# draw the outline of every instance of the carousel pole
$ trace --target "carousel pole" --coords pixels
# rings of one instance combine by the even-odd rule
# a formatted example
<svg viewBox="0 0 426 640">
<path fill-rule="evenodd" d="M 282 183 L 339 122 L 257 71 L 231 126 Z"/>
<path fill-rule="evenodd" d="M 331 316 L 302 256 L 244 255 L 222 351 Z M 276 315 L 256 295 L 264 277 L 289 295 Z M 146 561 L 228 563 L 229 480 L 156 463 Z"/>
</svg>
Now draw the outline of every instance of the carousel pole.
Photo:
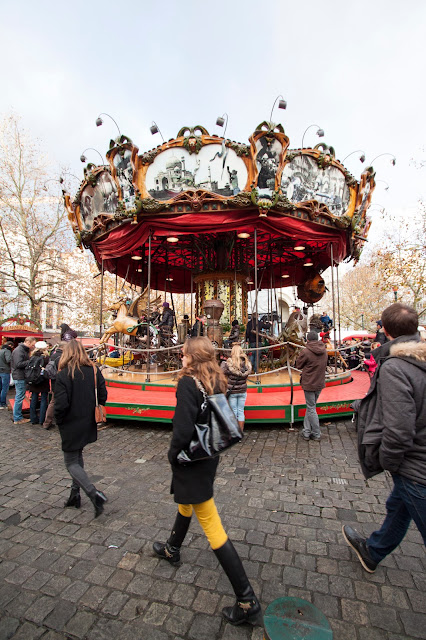
<svg viewBox="0 0 426 640">
<path fill-rule="evenodd" d="M 255 357 L 257 373 L 257 377 L 256 384 L 260 383 L 259 372 L 259 353 L 258 349 L 259 345 L 259 337 L 258 328 L 259 324 L 258 313 L 258 283 L 257 270 L 258 266 L 257 259 L 257 227 L 254 230 L 254 263 L 255 272 L 254 276 L 255 292 L 255 303 L 256 325 L 256 352 Z"/>
<path fill-rule="evenodd" d="M 336 273 L 337 295 L 337 300 L 338 322 L 338 327 L 339 343 L 341 346 L 341 330 L 340 309 L 340 297 L 339 276 L 339 265 L 337 265 L 336 268 Z"/>
<path fill-rule="evenodd" d="M 146 382 L 150 382 L 150 350 L 149 352 L 150 344 L 150 330 L 149 319 L 151 315 L 150 310 L 151 279 L 151 241 L 152 233 L 150 229 L 148 240 L 148 272 L 147 276 L 148 280 L 148 291 L 147 320 L 147 347 L 146 376 Z"/>
<path fill-rule="evenodd" d="M 98 337 L 102 338 L 103 332 L 102 333 L 103 321 L 103 295 L 104 273 L 104 260 L 102 257 L 101 268 L 101 284 L 100 305 L 100 332 L 99 330 L 100 336 Z"/>
<path fill-rule="evenodd" d="M 331 248 L 330 254 L 331 260 L 331 266 L 332 288 L 332 297 L 333 315 L 334 320 L 336 316 L 335 313 L 335 295 L 334 272 L 334 265 L 333 246 L 332 242 L 330 246 Z M 336 335 L 336 331 L 334 329 L 334 334 L 333 339 L 335 355 L 335 374 L 337 374 L 337 357 L 336 353 L 337 347 Z"/>
</svg>

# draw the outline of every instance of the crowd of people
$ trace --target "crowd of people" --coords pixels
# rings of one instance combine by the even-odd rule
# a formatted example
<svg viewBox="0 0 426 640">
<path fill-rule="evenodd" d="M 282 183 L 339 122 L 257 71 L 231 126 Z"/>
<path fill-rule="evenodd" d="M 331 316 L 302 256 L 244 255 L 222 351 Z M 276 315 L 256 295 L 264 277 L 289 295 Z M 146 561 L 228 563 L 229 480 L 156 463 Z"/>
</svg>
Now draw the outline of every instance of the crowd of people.
<svg viewBox="0 0 426 640">
<path fill-rule="evenodd" d="M 356 407 L 361 468 L 367 478 L 386 469 L 392 474 L 393 488 L 386 505 L 386 517 L 381 527 L 366 539 L 348 525 L 343 526 L 343 535 L 366 571 L 373 573 L 379 564 L 403 540 L 411 520 L 415 522 L 426 544 L 426 345 L 418 331 L 418 315 L 412 308 L 396 303 L 386 308 L 377 324 L 376 339 L 369 352 L 372 379 L 368 394 Z M 190 448 L 197 422 L 210 421 L 205 395 L 226 394 L 242 433 L 244 429 L 244 407 L 247 395 L 247 378 L 256 368 L 256 362 L 244 352 L 238 323 L 232 325 L 230 355 L 219 364 L 215 348 L 204 332 L 205 316 L 199 316 L 183 345 L 182 365 L 178 378 L 172 436 L 167 454 L 171 469 L 171 492 L 177 505 L 177 514 L 167 542 L 153 542 L 154 554 L 174 565 L 180 564 L 182 546 L 194 513 L 213 551 L 231 583 L 235 596 L 234 604 L 223 609 L 223 617 L 232 624 L 262 624 L 262 609 L 239 556 L 224 528 L 214 501 L 214 484 L 220 456 L 210 457 L 186 464 L 180 464 L 179 454 Z M 55 419 L 60 433 L 65 466 L 72 479 L 70 493 L 64 507 L 81 508 L 81 490 L 93 504 L 95 518 L 103 513 L 107 497 L 93 485 L 84 467 L 83 453 L 85 446 L 97 440 L 96 405 L 106 405 L 107 393 L 104 378 L 70 328 L 66 324 L 61 332 L 61 341 L 50 352 L 46 342 L 28 337 L 14 349 L 10 342 L 5 342 L 0 351 L 0 408 L 5 408 L 10 369 L 15 380 L 16 390 L 13 412 L 14 423 L 20 425 L 30 421 L 48 428 Z M 324 387 L 328 357 L 326 341 L 319 334 L 327 332 L 333 323 L 327 314 L 322 315 L 323 332 L 310 330 L 306 335 L 306 347 L 299 352 L 295 367 L 301 370 L 301 386 L 305 394 L 306 412 L 301 433 L 304 440 L 320 441 L 321 433 L 316 404 Z M 258 343 L 258 333 L 266 326 L 253 314 L 247 326 L 245 336 L 250 347 Z M 23 418 L 22 404 L 27 389 L 31 392 L 30 419 Z M 173 316 L 163 304 L 162 322 L 167 326 Z M 48 406 L 48 390 L 52 398 Z"/>
</svg>

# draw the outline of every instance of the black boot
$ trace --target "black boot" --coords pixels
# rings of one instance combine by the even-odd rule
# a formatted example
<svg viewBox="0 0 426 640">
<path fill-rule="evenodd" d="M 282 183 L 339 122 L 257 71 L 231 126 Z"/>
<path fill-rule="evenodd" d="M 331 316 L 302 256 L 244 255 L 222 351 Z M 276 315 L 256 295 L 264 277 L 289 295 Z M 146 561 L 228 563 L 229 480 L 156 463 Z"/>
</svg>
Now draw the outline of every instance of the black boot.
<svg viewBox="0 0 426 640">
<path fill-rule="evenodd" d="M 89 496 L 94 506 L 95 512 L 95 518 L 96 518 L 102 514 L 104 510 L 104 505 L 107 501 L 107 497 L 103 494 L 103 492 L 96 490 L 94 494 Z"/>
<path fill-rule="evenodd" d="M 72 487 L 71 490 L 70 495 L 68 499 L 64 504 L 64 507 L 71 507 L 80 508 L 81 504 L 81 500 L 80 491 L 79 487 L 75 488 Z"/>
<path fill-rule="evenodd" d="M 168 560 L 172 565 L 176 565 L 180 563 L 180 548 L 187 533 L 191 521 L 191 517 L 182 516 L 178 511 L 172 532 L 166 543 L 154 542 L 153 547 L 154 552 L 161 558 Z"/>
<path fill-rule="evenodd" d="M 240 558 L 229 538 L 225 544 L 214 552 L 231 583 L 237 599 L 235 603 L 232 607 L 225 607 L 222 611 L 223 618 L 233 625 L 239 625 L 246 622 L 254 626 L 262 626 L 263 622 L 263 617 L 261 607 L 259 602 L 248 579 Z"/>
</svg>

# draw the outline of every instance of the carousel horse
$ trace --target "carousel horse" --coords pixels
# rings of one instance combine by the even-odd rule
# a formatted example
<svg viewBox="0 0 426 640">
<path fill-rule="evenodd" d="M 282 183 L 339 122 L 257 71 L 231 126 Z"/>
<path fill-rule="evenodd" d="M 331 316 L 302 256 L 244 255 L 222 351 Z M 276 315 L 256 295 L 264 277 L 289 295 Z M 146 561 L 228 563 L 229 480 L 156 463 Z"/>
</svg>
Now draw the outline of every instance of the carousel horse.
<svg viewBox="0 0 426 640">
<path fill-rule="evenodd" d="M 300 347 L 304 347 L 306 343 L 304 336 L 305 334 L 303 318 L 294 317 L 291 322 L 287 322 L 285 327 L 278 339 L 279 342 L 289 342 L 294 343 L 286 345 L 282 349 L 280 359 L 287 358 L 287 352 L 288 355 L 290 366 L 294 366 Z M 293 345 L 300 345 L 299 347 Z"/>
<path fill-rule="evenodd" d="M 128 309 L 125 298 L 121 297 L 109 306 L 108 310 L 113 311 L 117 311 L 117 315 L 112 325 L 106 330 L 101 339 L 99 344 L 101 345 L 106 343 L 110 337 L 116 333 L 120 333 L 129 336 L 136 336 L 139 326 L 139 318 L 142 314 L 147 312 L 148 302 L 148 286 L 132 303 Z M 159 305 L 162 297 L 158 296 L 150 301 L 150 305 Z"/>
</svg>

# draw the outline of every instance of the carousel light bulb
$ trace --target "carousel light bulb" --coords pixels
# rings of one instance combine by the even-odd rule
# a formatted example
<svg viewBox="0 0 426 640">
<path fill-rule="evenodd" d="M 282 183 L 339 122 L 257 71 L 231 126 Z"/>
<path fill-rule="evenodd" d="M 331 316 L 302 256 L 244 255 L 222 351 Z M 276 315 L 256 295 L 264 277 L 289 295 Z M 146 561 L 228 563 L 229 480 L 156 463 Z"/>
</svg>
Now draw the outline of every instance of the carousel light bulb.
<svg viewBox="0 0 426 640">
<path fill-rule="evenodd" d="M 289 278 L 290 277 L 289 274 L 282 274 L 282 276 L 280 277 L 285 278 Z"/>
<path fill-rule="evenodd" d="M 247 279 L 247 284 L 250 284 L 248 285 L 253 284 L 254 284 L 253 280 L 249 279 L 248 281 Z"/>
<path fill-rule="evenodd" d="M 169 282 L 173 281 L 173 277 L 168 277 L 167 276 L 166 281 L 171 281 Z"/>
<path fill-rule="evenodd" d="M 171 237 L 167 237 L 167 242 L 172 243 L 176 243 L 180 240 L 176 237 L 170 236 Z"/>
<path fill-rule="evenodd" d="M 142 260 L 142 257 L 137 255 L 133 255 L 135 256 L 131 256 L 131 259 L 138 261 L 138 260 Z"/>
<path fill-rule="evenodd" d="M 313 266 L 313 262 L 310 260 L 308 260 L 308 261 L 304 263 L 304 266 L 308 267 L 309 266 Z"/>
<path fill-rule="evenodd" d="M 142 268 L 138 268 L 137 271 L 138 273 L 139 271 L 139 273 L 143 271 L 143 269 Z"/>
<path fill-rule="evenodd" d="M 294 250 L 297 251 L 301 251 L 305 249 L 305 245 L 299 244 L 301 245 L 298 245 L 294 246 Z"/>
<path fill-rule="evenodd" d="M 246 239 L 250 237 L 250 234 L 246 232 L 241 232 L 237 234 L 237 237 L 242 239 Z"/>
</svg>

